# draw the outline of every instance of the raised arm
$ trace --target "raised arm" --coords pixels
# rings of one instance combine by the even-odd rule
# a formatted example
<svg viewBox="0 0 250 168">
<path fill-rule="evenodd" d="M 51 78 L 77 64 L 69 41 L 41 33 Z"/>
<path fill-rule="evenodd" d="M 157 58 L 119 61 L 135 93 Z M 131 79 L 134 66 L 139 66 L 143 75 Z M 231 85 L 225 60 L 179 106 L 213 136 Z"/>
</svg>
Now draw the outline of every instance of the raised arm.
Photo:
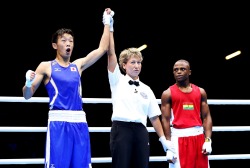
<svg viewBox="0 0 250 168">
<path fill-rule="evenodd" d="M 110 26 L 110 21 L 112 18 L 111 14 L 110 16 L 111 10 L 112 9 L 106 8 L 103 15 L 103 22 L 104 26 L 103 33 L 101 37 L 101 39 L 99 43 L 99 47 L 96 49 L 90 52 L 86 57 L 80 58 L 74 61 L 77 65 L 81 75 L 82 71 L 86 69 L 92 65 L 98 60 L 107 52 L 109 44 Z"/>
<path fill-rule="evenodd" d="M 113 19 L 110 26 L 110 30 L 109 43 L 109 47 L 107 52 L 108 58 L 108 69 L 110 72 L 114 72 L 114 70 L 117 64 L 117 59 L 115 51 L 114 35 L 113 22 L 114 24 L 114 19 Z"/>
<path fill-rule="evenodd" d="M 115 48 L 114 39 L 113 32 L 110 32 L 110 36 L 109 49 L 107 53 L 108 57 L 108 69 L 110 72 L 114 72 L 114 70 L 117 64 L 117 58 L 115 52 Z"/>
</svg>

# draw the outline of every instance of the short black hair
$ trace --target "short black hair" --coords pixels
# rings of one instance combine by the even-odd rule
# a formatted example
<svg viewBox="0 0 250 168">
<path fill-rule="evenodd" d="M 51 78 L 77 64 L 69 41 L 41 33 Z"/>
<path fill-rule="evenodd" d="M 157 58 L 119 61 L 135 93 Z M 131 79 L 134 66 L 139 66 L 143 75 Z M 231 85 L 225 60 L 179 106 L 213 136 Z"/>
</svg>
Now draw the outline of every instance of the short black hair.
<svg viewBox="0 0 250 168">
<path fill-rule="evenodd" d="M 61 28 L 57 30 L 52 36 L 52 43 L 57 43 L 58 37 L 64 36 L 62 35 L 64 34 L 66 34 L 64 33 L 69 34 L 74 38 L 74 34 L 72 30 L 67 28 Z"/>
</svg>

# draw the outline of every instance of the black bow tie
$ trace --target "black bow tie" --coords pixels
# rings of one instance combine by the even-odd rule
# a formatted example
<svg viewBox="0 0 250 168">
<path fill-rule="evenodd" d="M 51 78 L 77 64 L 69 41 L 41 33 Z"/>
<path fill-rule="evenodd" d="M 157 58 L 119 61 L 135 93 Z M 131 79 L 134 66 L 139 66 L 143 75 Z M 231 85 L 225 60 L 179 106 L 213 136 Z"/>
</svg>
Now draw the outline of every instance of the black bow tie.
<svg viewBox="0 0 250 168">
<path fill-rule="evenodd" d="M 139 86 L 139 82 L 138 81 L 134 81 L 130 80 L 128 83 L 131 85 L 134 84 L 135 86 Z"/>
</svg>

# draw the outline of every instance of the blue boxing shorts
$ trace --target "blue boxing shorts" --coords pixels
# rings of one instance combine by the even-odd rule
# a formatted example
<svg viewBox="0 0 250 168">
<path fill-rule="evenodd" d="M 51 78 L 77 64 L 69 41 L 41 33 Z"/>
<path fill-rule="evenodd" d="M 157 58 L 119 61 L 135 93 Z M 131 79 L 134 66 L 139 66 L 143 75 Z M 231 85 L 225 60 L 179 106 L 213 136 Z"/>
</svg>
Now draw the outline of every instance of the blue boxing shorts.
<svg viewBox="0 0 250 168">
<path fill-rule="evenodd" d="M 48 125 L 47 129 L 46 140 L 45 166 L 45 168 L 92 168 L 91 163 L 91 156 L 90 139 L 88 126 L 86 120 L 86 115 L 84 111 L 77 111 L 55 110 L 51 110 L 49 113 Z"/>
</svg>

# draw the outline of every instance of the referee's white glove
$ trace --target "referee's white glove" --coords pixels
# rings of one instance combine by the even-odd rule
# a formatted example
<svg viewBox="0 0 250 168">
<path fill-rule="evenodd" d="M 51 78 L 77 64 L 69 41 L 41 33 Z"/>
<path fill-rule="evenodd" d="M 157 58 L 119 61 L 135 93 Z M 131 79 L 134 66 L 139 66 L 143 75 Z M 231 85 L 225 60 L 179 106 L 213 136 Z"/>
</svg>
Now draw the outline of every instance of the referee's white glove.
<svg viewBox="0 0 250 168">
<path fill-rule="evenodd" d="M 175 163 L 177 158 L 176 154 L 174 154 L 171 150 L 167 150 L 166 155 L 166 160 L 170 163 Z"/>
<path fill-rule="evenodd" d="M 159 139 L 159 140 L 162 144 L 163 148 L 166 153 L 167 150 L 171 150 L 173 153 L 177 153 L 175 151 L 174 145 L 171 141 L 166 139 L 165 136 L 161 136 Z"/>
<path fill-rule="evenodd" d="M 211 147 L 212 142 L 211 138 L 207 137 L 206 139 L 205 137 L 205 141 L 202 147 L 202 153 L 207 155 L 211 154 L 212 150 L 212 145 Z"/>
<path fill-rule="evenodd" d="M 113 12 L 115 11 L 111 11 L 110 16 L 111 14 L 110 25 L 110 32 L 114 32 L 114 28 L 113 27 L 114 21 L 113 17 L 115 13 Z"/>
<path fill-rule="evenodd" d="M 26 76 L 26 82 L 25 83 L 26 87 L 31 87 L 33 82 L 34 82 L 34 80 L 36 76 L 34 75 L 36 75 L 34 71 L 30 70 L 29 69 L 26 73 L 25 78 Z"/>
</svg>

